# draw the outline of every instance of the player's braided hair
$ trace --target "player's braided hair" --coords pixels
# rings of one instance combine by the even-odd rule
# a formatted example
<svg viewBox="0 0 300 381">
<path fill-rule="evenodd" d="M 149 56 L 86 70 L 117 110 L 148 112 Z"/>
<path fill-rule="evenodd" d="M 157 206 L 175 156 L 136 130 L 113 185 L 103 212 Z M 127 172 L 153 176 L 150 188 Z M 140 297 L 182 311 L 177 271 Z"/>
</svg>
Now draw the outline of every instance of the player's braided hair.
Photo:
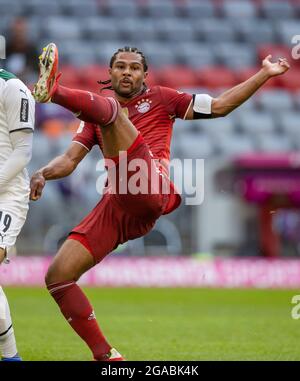
<svg viewBox="0 0 300 381">
<path fill-rule="evenodd" d="M 110 60 L 110 68 L 112 68 L 113 64 L 115 61 L 119 53 L 128 52 L 136 53 L 140 55 L 142 59 L 143 68 L 145 72 L 148 70 L 148 66 L 144 53 L 140 51 L 135 47 L 132 47 L 126 46 L 122 48 L 119 48 L 113 55 Z M 111 83 L 111 81 L 109 78 L 108 80 L 102 81 L 96 81 L 101 85 L 106 85 Z M 105 87 L 104 87 L 99 91 L 108 90 L 113 90 L 112 86 L 110 85 Z M 144 86 L 146 86 L 145 83 Z"/>
</svg>

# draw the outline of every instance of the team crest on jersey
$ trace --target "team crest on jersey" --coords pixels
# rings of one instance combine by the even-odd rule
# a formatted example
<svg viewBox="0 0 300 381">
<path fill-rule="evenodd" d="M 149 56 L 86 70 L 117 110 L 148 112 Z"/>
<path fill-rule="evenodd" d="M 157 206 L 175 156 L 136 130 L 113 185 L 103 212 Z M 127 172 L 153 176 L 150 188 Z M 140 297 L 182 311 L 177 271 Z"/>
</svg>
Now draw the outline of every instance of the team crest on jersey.
<svg viewBox="0 0 300 381">
<path fill-rule="evenodd" d="M 138 101 L 135 107 L 139 113 L 145 113 L 149 111 L 151 106 L 152 101 L 148 99 L 143 99 L 139 101 Z"/>
</svg>

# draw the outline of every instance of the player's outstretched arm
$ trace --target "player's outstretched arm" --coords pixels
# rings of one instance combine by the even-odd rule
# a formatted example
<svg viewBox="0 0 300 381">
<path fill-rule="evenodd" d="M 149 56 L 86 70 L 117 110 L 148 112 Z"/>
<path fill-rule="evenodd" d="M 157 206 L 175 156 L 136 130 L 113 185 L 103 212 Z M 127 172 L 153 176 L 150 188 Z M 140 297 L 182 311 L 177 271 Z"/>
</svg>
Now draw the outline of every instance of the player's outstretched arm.
<svg viewBox="0 0 300 381">
<path fill-rule="evenodd" d="M 285 58 L 280 59 L 274 63 L 271 62 L 272 55 L 268 55 L 263 61 L 261 70 L 244 82 L 223 93 L 219 97 L 212 100 L 212 116 L 214 117 L 225 116 L 243 103 L 249 98 L 267 81 L 271 78 L 284 73 L 291 67 Z"/>
<path fill-rule="evenodd" d="M 34 201 L 38 200 L 41 197 L 43 189 L 47 180 L 52 180 L 61 178 L 65 177 L 69 175 L 75 170 L 77 166 L 86 155 L 88 151 L 85 147 L 79 144 L 73 142 L 68 150 L 62 155 L 58 156 L 51 161 L 44 167 L 35 172 L 31 178 L 30 187 L 30 199 Z"/>
<path fill-rule="evenodd" d="M 290 68 L 289 64 L 285 58 L 280 59 L 274 63 L 271 62 L 271 54 L 263 60 L 261 70 L 244 82 L 228 90 L 215 99 L 206 94 L 195 94 L 187 112 L 184 118 L 187 120 L 213 118 L 226 116 L 228 114 L 243 103 L 255 93 L 266 81 L 275 76 L 283 74 Z"/>
</svg>

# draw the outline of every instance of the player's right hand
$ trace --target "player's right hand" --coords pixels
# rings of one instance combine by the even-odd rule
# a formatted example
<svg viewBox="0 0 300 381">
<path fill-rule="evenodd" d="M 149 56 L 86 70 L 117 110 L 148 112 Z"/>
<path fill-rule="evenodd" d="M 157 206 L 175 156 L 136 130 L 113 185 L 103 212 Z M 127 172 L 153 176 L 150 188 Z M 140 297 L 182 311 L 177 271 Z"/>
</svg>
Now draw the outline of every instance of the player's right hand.
<svg viewBox="0 0 300 381">
<path fill-rule="evenodd" d="M 44 177 L 41 172 L 37 171 L 31 178 L 30 185 L 30 200 L 36 201 L 41 197 L 43 189 L 45 185 L 46 181 Z"/>
</svg>

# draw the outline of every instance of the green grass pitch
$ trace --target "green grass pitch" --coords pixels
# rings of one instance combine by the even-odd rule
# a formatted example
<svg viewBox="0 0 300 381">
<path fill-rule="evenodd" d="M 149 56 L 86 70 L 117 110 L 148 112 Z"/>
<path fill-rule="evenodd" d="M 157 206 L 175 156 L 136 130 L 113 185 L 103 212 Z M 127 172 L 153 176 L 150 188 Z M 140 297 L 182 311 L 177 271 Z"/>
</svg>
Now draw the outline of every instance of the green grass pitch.
<svg viewBox="0 0 300 381">
<path fill-rule="evenodd" d="M 86 288 L 85 291 L 93 305 L 99 322 L 109 342 L 129 360 L 300 360 L 300 320 L 293 320 L 291 316 L 291 300 L 293 295 L 300 294 L 300 290 L 230 290 L 208 289 L 186 289 Z M 61 315 L 56 305 L 44 288 L 14 288 L 5 287 L 11 307 L 19 351 L 24 360 L 91 360 L 90 352 L 83 342 L 76 336 Z"/>
</svg>

